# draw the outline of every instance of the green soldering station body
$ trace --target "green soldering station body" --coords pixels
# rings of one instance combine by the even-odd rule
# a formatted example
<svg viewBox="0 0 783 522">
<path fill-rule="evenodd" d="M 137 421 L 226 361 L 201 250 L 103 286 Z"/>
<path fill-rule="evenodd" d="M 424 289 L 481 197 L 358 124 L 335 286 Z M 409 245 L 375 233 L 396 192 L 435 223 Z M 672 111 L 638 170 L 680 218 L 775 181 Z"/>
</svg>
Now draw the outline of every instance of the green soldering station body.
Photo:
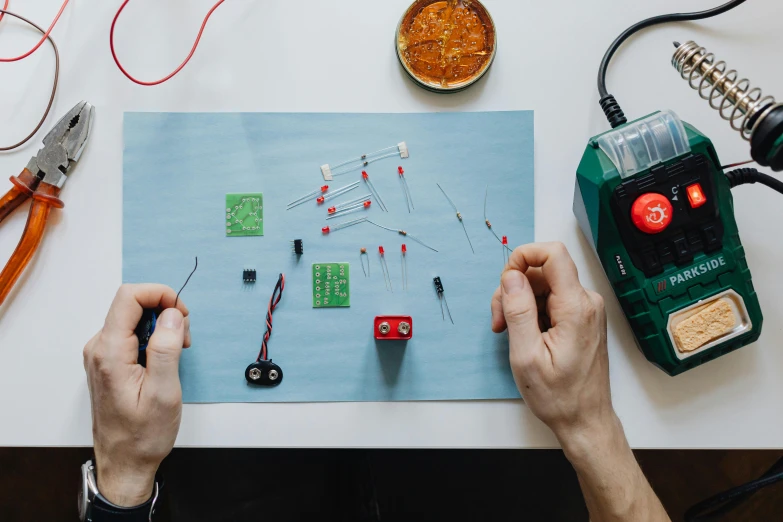
<svg viewBox="0 0 783 522">
<path fill-rule="evenodd" d="M 735 219 L 729 183 L 722 171 L 714 146 L 704 134 L 684 123 L 672 111 L 662 111 L 591 138 L 578 168 L 573 209 L 583 233 L 593 246 L 642 352 L 648 360 L 670 375 L 676 375 L 756 341 L 760 336 L 763 319 Z M 718 300 L 724 300 L 734 315 L 734 326 L 695 347 L 683 347 L 677 337 L 677 325 L 705 309 Z M 689 327 L 700 333 L 711 326 L 697 323 Z"/>
</svg>

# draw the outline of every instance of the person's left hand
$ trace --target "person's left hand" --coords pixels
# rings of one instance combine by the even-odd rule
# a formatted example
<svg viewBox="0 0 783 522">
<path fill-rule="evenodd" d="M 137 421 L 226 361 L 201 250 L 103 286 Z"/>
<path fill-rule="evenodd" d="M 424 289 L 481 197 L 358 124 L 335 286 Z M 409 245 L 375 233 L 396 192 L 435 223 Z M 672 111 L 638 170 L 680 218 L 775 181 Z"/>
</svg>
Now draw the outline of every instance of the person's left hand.
<svg viewBox="0 0 783 522">
<path fill-rule="evenodd" d="M 190 346 L 190 337 L 188 311 L 181 299 L 176 305 L 176 292 L 163 284 L 122 285 L 117 293 L 101 331 L 86 344 L 83 354 L 92 404 L 93 432 L 98 491 L 108 500 L 116 505 L 128 507 L 144 504 L 150 497 L 159 465 L 172 449 L 180 426 L 182 403 L 182 395 L 178 369 L 182 349 Z M 138 364 L 138 340 L 134 333 L 145 309 L 163 309 L 147 348 L 146 369 Z"/>
</svg>

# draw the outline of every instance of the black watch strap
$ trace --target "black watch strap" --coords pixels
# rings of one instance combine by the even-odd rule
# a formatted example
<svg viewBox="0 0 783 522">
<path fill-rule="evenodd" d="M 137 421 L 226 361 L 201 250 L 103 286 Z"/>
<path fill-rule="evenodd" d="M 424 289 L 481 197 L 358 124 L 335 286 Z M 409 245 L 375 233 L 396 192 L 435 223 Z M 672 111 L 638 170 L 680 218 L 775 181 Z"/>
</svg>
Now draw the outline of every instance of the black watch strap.
<svg viewBox="0 0 783 522">
<path fill-rule="evenodd" d="M 117 506 L 109 502 L 99 494 L 92 501 L 91 509 L 87 518 L 87 522 L 148 522 L 152 520 L 159 494 L 159 487 L 157 482 L 153 493 L 149 500 L 143 504 L 139 506 L 128 508 Z"/>
</svg>

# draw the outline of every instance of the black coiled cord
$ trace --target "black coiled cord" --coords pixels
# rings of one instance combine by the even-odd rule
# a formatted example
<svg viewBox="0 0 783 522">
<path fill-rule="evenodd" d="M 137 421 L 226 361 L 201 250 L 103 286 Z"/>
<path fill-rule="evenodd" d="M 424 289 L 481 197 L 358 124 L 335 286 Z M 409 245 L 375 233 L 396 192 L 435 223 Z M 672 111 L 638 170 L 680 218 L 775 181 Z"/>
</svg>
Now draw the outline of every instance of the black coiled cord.
<svg viewBox="0 0 783 522">
<path fill-rule="evenodd" d="M 628 122 L 623 111 L 613 95 L 606 95 L 600 99 L 600 105 L 604 113 L 612 128 L 615 128 Z"/>
<path fill-rule="evenodd" d="M 725 173 L 731 188 L 745 184 L 751 184 L 760 183 L 782 194 L 783 194 L 783 181 L 769 175 L 760 172 L 754 168 L 741 168 Z"/>
</svg>

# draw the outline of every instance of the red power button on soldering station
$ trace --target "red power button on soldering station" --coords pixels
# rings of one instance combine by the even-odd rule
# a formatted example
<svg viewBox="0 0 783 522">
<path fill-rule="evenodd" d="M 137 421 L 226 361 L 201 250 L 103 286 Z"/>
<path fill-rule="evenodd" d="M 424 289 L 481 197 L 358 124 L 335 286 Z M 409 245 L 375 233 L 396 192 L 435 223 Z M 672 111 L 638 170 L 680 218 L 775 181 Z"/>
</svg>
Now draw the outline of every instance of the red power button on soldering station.
<svg viewBox="0 0 783 522">
<path fill-rule="evenodd" d="M 673 208 L 668 198 L 662 194 L 656 193 L 648 193 L 642 195 L 636 199 L 631 209 L 631 218 L 636 227 L 643 232 L 650 234 L 655 234 L 663 231 L 668 227 L 672 220 Z"/>
</svg>

